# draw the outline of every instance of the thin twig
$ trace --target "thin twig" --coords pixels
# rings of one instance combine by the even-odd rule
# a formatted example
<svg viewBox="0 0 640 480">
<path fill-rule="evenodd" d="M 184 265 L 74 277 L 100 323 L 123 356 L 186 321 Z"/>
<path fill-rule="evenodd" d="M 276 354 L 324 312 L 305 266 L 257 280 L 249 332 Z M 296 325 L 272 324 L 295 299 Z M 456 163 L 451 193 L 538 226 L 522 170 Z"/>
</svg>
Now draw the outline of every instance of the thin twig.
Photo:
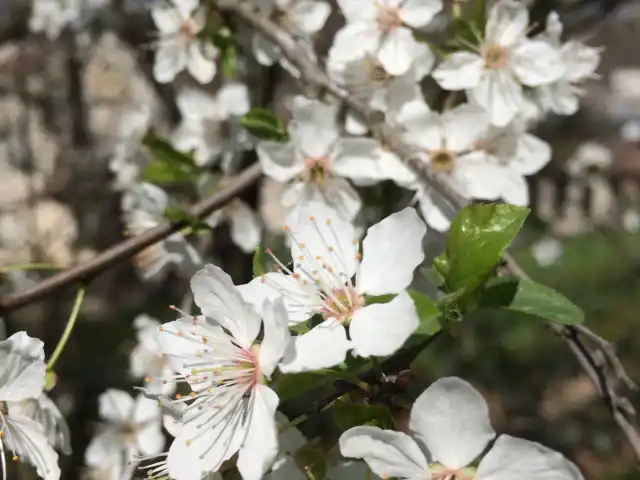
<svg viewBox="0 0 640 480">
<path fill-rule="evenodd" d="M 408 165 L 421 175 L 429 186 L 457 208 L 462 208 L 469 202 L 452 188 L 444 177 L 428 171 L 416 153 L 402 143 L 395 127 L 386 122 L 380 122 L 380 114 L 350 95 L 348 91 L 336 85 L 320 67 L 317 63 L 311 60 L 303 49 L 299 48 L 294 38 L 269 19 L 259 14 L 255 6 L 245 0 L 221 0 L 218 7 L 232 12 L 279 47 L 286 58 L 300 70 L 302 81 L 328 93 L 342 102 L 362 117 L 374 136 L 388 148 L 407 161 Z M 635 385 L 628 375 L 610 343 L 584 326 L 565 326 L 550 324 L 550 328 L 566 342 L 583 368 L 599 391 L 603 400 L 612 413 L 613 417 L 632 446 L 640 460 L 640 432 L 635 424 L 632 407 L 628 399 L 617 392 L 617 388 L 621 382 L 631 389 L 635 389 Z M 528 275 L 511 256 L 505 255 L 506 269 L 509 274 L 517 278 L 526 279 Z M 583 338 L 594 344 L 596 348 L 585 345 Z"/>
<path fill-rule="evenodd" d="M 183 227 L 180 223 L 163 222 L 158 226 L 146 231 L 142 234 L 125 240 L 90 260 L 43 280 L 29 290 L 8 295 L 0 298 L 0 315 L 16 310 L 55 292 L 69 285 L 82 281 L 88 281 L 103 272 L 129 259 L 146 248 L 162 240 Z M 256 182 L 262 173 L 259 164 L 254 164 L 246 169 L 232 180 L 222 189 L 193 206 L 189 212 L 194 219 L 202 219 L 214 211 L 224 206 L 238 195 Z"/>
</svg>

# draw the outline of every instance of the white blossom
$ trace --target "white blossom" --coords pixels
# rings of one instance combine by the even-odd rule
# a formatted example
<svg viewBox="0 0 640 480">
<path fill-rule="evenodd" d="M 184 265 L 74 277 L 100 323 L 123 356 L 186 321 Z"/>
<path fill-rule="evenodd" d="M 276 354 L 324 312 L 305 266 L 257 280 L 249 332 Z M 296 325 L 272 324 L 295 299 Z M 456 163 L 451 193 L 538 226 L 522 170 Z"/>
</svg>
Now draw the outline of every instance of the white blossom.
<svg viewBox="0 0 640 480">
<path fill-rule="evenodd" d="M 276 368 L 289 341 L 286 312 L 280 301 L 265 305 L 262 318 L 245 302 L 227 274 L 217 267 L 208 265 L 193 277 L 191 284 L 195 303 L 202 309 L 203 317 L 187 317 L 162 325 L 159 337 L 165 352 L 172 361 L 178 379 L 189 383 L 193 393 L 179 401 L 191 400 L 182 417 L 180 430 L 169 451 L 167 463 L 170 474 L 177 480 L 199 479 L 204 473 L 217 471 L 223 462 L 238 453 L 237 467 L 245 480 L 259 480 L 275 460 L 278 450 L 277 428 L 274 415 L 279 403 L 278 395 L 265 384 Z M 262 325 L 264 334 L 261 342 L 256 341 Z"/>
<path fill-rule="evenodd" d="M 563 254 L 563 244 L 557 239 L 551 236 L 546 236 L 535 242 L 531 248 L 531 254 L 539 266 L 546 267 L 556 264 Z"/>
<path fill-rule="evenodd" d="M 515 0 L 500 0 L 490 8 L 484 38 L 477 51 L 459 51 L 453 53 L 435 69 L 433 76 L 443 89 L 456 91 L 466 90 L 470 100 L 486 109 L 492 123 L 497 126 L 504 126 L 511 122 L 524 108 L 526 100 L 521 86 L 537 87 L 557 81 L 565 74 L 566 70 L 559 51 L 546 41 L 528 39 L 526 35 L 529 21 L 528 11 L 525 5 Z"/>
<path fill-rule="evenodd" d="M 368 138 L 341 138 L 336 120 L 336 107 L 298 96 L 293 100 L 293 119 L 289 126 L 290 141 L 286 144 L 270 141 L 261 142 L 256 149 L 264 174 L 287 185 L 282 197 L 283 204 L 287 210 L 292 210 L 309 201 L 319 201 L 327 204 L 339 212 L 345 219 L 352 220 L 361 209 L 361 202 L 357 193 L 345 178 L 361 183 L 372 183 L 388 178 L 388 173 L 382 165 L 379 142 Z"/>
<path fill-rule="evenodd" d="M 335 54 L 335 48 L 330 51 L 327 63 L 327 69 L 330 76 L 336 83 L 344 87 L 355 99 L 366 103 L 372 108 L 391 115 L 408 103 L 423 98 L 418 83 L 430 72 L 434 62 L 434 55 L 425 44 L 420 44 L 416 46 L 417 52 L 408 71 L 402 75 L 394 76 L 387 73 L 376 57 L 370 54 L 366 54 L 359 58 L 345 61 Z M 367 126 L 352 112 L 348 112 L 345 126 L 348 132 L 355 135 L 365 134 Z"/>
<path fill-rule="evenodd" d="M 228 221 L 230 228 L 230 236 L 233 242 L 245 253 L 252 253 L 261 242 L 262 234 L 262 229 L 259 217 L 253 209 L 240 199 L 236 198 L 221 209 L 215 212 L 207 219 L 207 223 L 213 227 L 220 225 L 224 221 Z"/>
<path fill-rule="evenodd" d="M 388 73 L 395 76 L 404 75 L 409 69 L 416 56 L 420 54 L 419 45 L 413 35 L 412 28 L 421 28 L 429 24 L 435 15 L 443 9 L 442 0 L 381 0 L 374 2 L 363 2 L 359 0 L 337 0 L 346 20 L 346 25 L 336 33 L 332 49 L 334 57 L 347 61 L 357 59 L 367 54 L 373 55 Z"/>
<path fill-rule="evenodd" d="M 186 69 L 199 83 L 204 84 L 211 82 L 217 72 L 216 61 L 219 52 L 211 42 L 201 40 L 198 35 L 206 24 L 206 10 L 199 6 L 199 0 L 172 0 L 171 6 L 159 5 L 152 8 L 151 14 L 160 35 L 157 48 L 153 70 L 154 79 L 160 83 L 168 83 L 174 80 L 177 74 Z"/>
<path fill-rule="evenodd" d="M 583 92 L 582 83 L 591 78 L 597 78 L 595 72 L 600 62 L 601 49 L 590 47 L 578 41 L 569 41 L 563 44 L 560 40 L 563 28 L 556 12 L 551 12 L 547 18 L 547 28 L 541 39 L 545 39 L 552 47 L 559 50 L 562 62 L 566 67 L 563 75 L 557 80 L 547 85 L 541 85 L 533 90 L 533 95 L 544 114 L 549 111 L 561 115 L 573 115 L 579 108 L 579 97 Z"/>
<path fill-rule="evenodd" d="M 594 172 L 602 172 L 609 169 L 613 161 L 613 154 L 609 148 L 597 142 L 589 141 L 581 144 L 567 162 L 566 169 L 569 174 L 574 177 L 581 177 Z"/>
<path fill-rule="evenodd" d="M 144 278 L 150 278 L 173 264 L 183 276 L 189 277 L 203 264 L 198 252 L 189 244 L 181 233 L 177 232 L 163 240 L 148 247 L 134 257 L 135 264 L 142 272 Z M 143 182 L 136 185 L 125 193 L 122 198 L 122 208 L 126 225 L 126 234 L 131 235 L 138 235 L 160 224 L 164 219 L 164 214 L 168 204 L 168 197 L 165 191 L 154 185 Z"/>
<path fill-rule="evenodd" d="M 446 176 L 453 187 L 462 195 L 468 198 L 474 198 L 492 200 L 498 199 L 502 194 L 503 187 L 507 179 L 507 172 L 493 159 L 487 156 L 481 149 L 483 139 L 487 136 L 489 126 L 485 113 L 481 108 L 467 104 L 463 104 L 453 109 L 446 111 L 442 114 L 431 112 L 425 104 L 421 112 L 416 109 L 411 118 L 405 121 L 406 131 L 403 136 L 404 141 L 419 153 L 425 155 L 428 168 L 434 173 Z"/>
<path fill-rule="evenodd" d="M 32 4 L 31 15 L 29 19 L 29 29 L 33 32 L 44 32 L 48 40 L 52 41 L 57 39 L 60 35 L 63 29 L 68 26 L 77 26 L 86 20 L 95 10 L 100 8 L 105 4 L 105 0 L 34 0 Z"/>
<path fill-rule="evenodd" d="M 176 102 L 182 116 L 182 121 L 172 136 L 173 147 L 181 151 L 193 151 L 196 164 L 202 166 L 210 164 L 220 156 L 227 155 L 240 148 L 244 149 L 250 145 L 245 131 L 238 128 L 234 123 L 241 116 L 248 112 L 250 108 L 249 92 L 245 84 L 237 83 L 228 83 L 221 87 L 214 96 L 202 90 L 191 87 L 184 87 L 179 90 L 176 98 Z"/>
<path fill-rule="evenodd" d="M 128 478 L 135 469 L 136 457 L 140 455 L 152 455 L 160 453 L 164 445 L 164 437 L 162 433 L 162 418 L 157 403 L 140 394 L 135 398 L 126 392 L 114 389 L 109 389 L 99 396 L 98 404 L 100 418 L 104 423 L 101 429 L 89 444 L 85 453 L 85 463 L 94 469 L 110 469 L 114 472 L 120 472 L 122 478 Z"/>
<path fill-rule="evenodd" d="M 33 418 L 25 414 L 23 402 L 32 399 L 38 399 L 43 394 L 46 366 L 44 362 L 43 344 L 40 340 L 29 337 L 25 332 L 18 332 L 0 343 L 0 461 L 3 478 L 6 478 L 6 469 L 5 449 L 13 453 L 13 461 L 26 461 L 35 467 L 38 475 L 45 480 L 58 480 L 61 474 L 58 464 L 58 456 L 48 441 L 47 434 L 41 424 Z"/>
<path fill-rule="evenodd" d="M 290 215 L 286 230 L 292 240 L 291 253 L 294 268 L 289 268 L 274 256 L 280 271 L 264 274 L 241 288 L 244 298 L 259 307 L 263 299 L 283 298 L 291 325 L 305 321 L 319 313 L 324 321 L 306 333 L 293 338 L 280 366 L 282 372 L 291 372 L 327 368 L 341 363 L 349 350 L 360 356 L 387 356 L 397 351 L 417 328 L 419 321 L 413 301 L 405 290 L 413 280 L 413 270 L 424 260 L 422 242 L 427 227 L 412 208 L 407 208 L 386 218 L 368 229 L 362 244 L 362 262 L 360 262 L 360 249 L 353 225 L 343 220 L 333 211 L 322 203 L 308 202 L 297 213 Z M 375 295 L 396 294 L 390 302 L 367 305 L 365 295 Z"/>
<path fill-rule="evenodd" d="M 500 186 L 501 197 L 508 203 L 523 206 L 529 205 L 530 201 L 528 184 L 525 177 L 538 173 L 551 159 L 551 148 L 548 143 L 527 132 L 523 122 L 517 120 L 504 128 L 491 127 L 487 133 L 476 145 L 480 150 L 484 151 L 488 159 L 493 161 L 501 168 L 502 176 Z"/>
<path fill-rule="evenodd" d="M 404 480 L 445 480 L 454 478 L 464 480 L 583 480 L 582 476 L 577 467 L 560 454 L 540 444 L 502 434 L 498 437 L 476 467 L 470 466 L 496 436 L 490 423 L 488 407 L 484 399 L 470 384 L 456 377 L 439 379 L 421 394 L 412 407 L 409 426 L 410 434 L 366 426 L 353 427 L 341 435 L 340 448 L 343 457 L 364 459 L 372 470 L 382 478 L 397 477 Z"/>
<path fill-rule="evenodd" d="M 131 352 L 130 357 L 130 372 L 134 378 L 144 378 L 148 388 L 166 395 L 168 395 L 175 392 L 175 383 L 165 380 L 173 376 L 173 369 L 168 361 L 163 354 L 156 335 L 160 322 L 146 314 L 140 314 L 135 318 L 133 323 L 136 330 L 137 343 Z"/>
<path fill-rule="evenodd" d="M 331 11 L 329 3 L 323 0 L 255 0 L 261 14 L 266 17 L 270 17 L 279 27 L 294 35 L 299 46 L 308 50 L 312 58 L 316 59 L 312 47 L 311 37 L 322 29 Z M 252 49 L 257 61 L 264 66 L 270 66 L 278 62 L 295 76 L 299 76 L 296 67 L 290 64 L 283 56 L 281 49 L 263 36 L 259 34 L 254 34 L 252 44 Z"/>
</svg>

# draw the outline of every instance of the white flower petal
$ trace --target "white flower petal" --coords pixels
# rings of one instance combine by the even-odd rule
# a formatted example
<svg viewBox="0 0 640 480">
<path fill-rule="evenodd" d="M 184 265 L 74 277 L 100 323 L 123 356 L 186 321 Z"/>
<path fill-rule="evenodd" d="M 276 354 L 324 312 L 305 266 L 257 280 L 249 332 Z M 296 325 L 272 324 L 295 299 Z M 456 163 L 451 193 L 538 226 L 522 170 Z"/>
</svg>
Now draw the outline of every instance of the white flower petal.
<svg viewBox="0 0 640 480">
<path fill-rule="evenodd" d="M 304 164 L 297 161 L 293 143 L 284 144 L 270 141 L 259 142 L 256 150 L 263 172 L 268 176 L 279 182 L 288 182 L 304 171 Z"/>
<path fill-rule="evenodd" d="M 268 302 L 263 308 L 264 337 L 260 345 L 259 356 L 259 362 L 261 373 L 269 379 L 276 368 L 286 349 L 290 339 L 290 334 L 288 328 L 288 316 L 281 298 L 276 300 Z"/>
<path fill-rule="evenodd" d="M 438 66 L 433 73 L 433 77 L 443 89 L 453 91 L 475 88 L 480 83 L 484 70 L 484 61 L 480 55 L 470 52 L 459 51 L 453 53 L 442 62 Z"/>
<path fill-rule="evenodd" d="M 412 407 L 409 428 L 424 440 L 433 460 L 451 468 L 460 468 L 468 466 L 482 451 L 490 440 L 494 438 L 495 433 L 490 423 L 488 407 L 483 397 L 467 382 L 456 377 L 446 377 L 436 381 L 421 394 Z"/>
<path fill-rule="evenodd" d="M 333 177 L 328 181 L 320 192 L 321 201 L 338 212 L 338 215 L 342 218 L 352 222 L 360 211 L 362 204 L 357 191 L 351 186 L 347 180 L 337 177 Z"/>
<path fill-rule="evenodd" d="M 537 99 L 545 111 L 551 111 L 559 115 L 574 115 L 578 110 L 579 107 L 578 88 L 567 81 L 563 79 L 548 85 L 544 85 L 537 88 L 535 92 Z"/>
<path fill-rule="evenodd" d="M 406 0 L 402 5 L 399 12 L 400 17 L 404 23 L 414 28 L 418 28 L 423 27 L 430 23 L 434 16 L 442 10 L 443 5 L 441 0 Z"/>
<path fill-rule="evenodd" d="M 485 42 L 491 44 L 496 44 L 504 46 L 511 46 L 526 35 L 529 19 L 527 7 L 518 1 L 508 0 L 502 0 L 495 3 L 490 10 L 485 30 Z"/>
<path fill-rule="evenodd" d="M 391 215 L 369 228 L 363 242 L 363 258 L 356 283 L 359 292 L 374 295 L 380 295 L 390 293 L 399 293 L 409 286 L 413 278 L 413 271 L 424 259 L 424 253 L 422 247 L 422 242 L 426 232 L 426 226 L 417 214 L 415 209 L 407 207 L 401 211 Z"/>
<path fill-rule="evenodd" d="M 496 200 L 502 195 L 502 187 L 505 180 L 506 172 L 500 165 L 492 162 L 483 154 L 479 152 L 473 152 L 456 159 L 456 166 L 450 177 L 452 184 L 467 198 L 471 198 L 489 200 Z"/>
<path fill-rule="evenodd" d="M 278 451 L 278 434 L 276 426 L 275 415 L 279 402 L 279 398 L 275 392 L 265 385 L 257 385 L 251 399 L 253 406 L 251 410 L 251 416 L 246 437 L 242 446 L 239 451 L 237 467 L 244 480 L 260 480 L 275 460 Z"/>
<path fill-rule="evenodd" d="M 340 218 L 333 209 L 320 202 L 309 202 L 304 204 L 295 212 L 288 216 L 287 221 L 289 231 L 293 239 L 291 250 L 291 255 L 294 260 L 294 271 L 306 276 L 305 272 L 312 272 L 318 269 L 318 261 L 316 257 L 320 257 L 323 263 L 330 265 L 336 273 L 343 273 L 345 278 L 350 278 L 356 273 L 358 245 L 353 243 L 356 239 L 355 230 L 351 223 Z"/>
<path fill-rule="evenodd" d="M 563 45 L 561 51 L 562 59 L 567 67 L 565 78 L 572 82 L 577 82 L 592 76 L 595 72 L 600 62 L 600 58 L 601 54 L 600 49 L 589 47 L 579 42 L 570 41 Z"/>
<path fill-rule="evenodd" d="M 215 320 L 223 327 L 230 331 L 234 338 L 246 348 L 250 347 L 259 333 L 261 322 L 260 316 L 243 300 L 228 274 L 218 267 L 213 265 L 206 265 L 203 269 L 197 272 L 191 280 L 191 286 L 194 296 L 194 302 L 198 305 L 205 316 Z"/>
<path fill-rule="evenodd" d="M 495 71 L 486 71 L 482 78 L 479 85 L 468 92 L 473 101 L 484 108 L 488 113 L 492 124 L 501 127 L 505 126 L 512 121 L 516 114 L 520 112 L 523 107 L 524 99 L 521 86 L 515 81 L 509 72 L 502 70 Z"/>
<path fill-rule="evenodd" d="M 429 111 L 428 107 L 418 102 L 413 102 L 404 108 L 398 120 L 405 125 L 406 131 L 402 136 L 403 141 L 412 146 L 424 150 L 436 150 L 442 148 L 443 133 L 440 116 L 437 113 Z"/>
<path fill-rule="evenodd" d="M 136 440 L 138 450 L 140 454 L 149 456 L 150 455 L 156 455 L 162 452 L 165 442 L 165 438 L 162 432 L 160 421 L 154 423 L 144 424 L 139 426 L 138 428 Z"/>
<path fill-rule="evenodd" d="M 332 173 L 358 181 L 379 181 L 388 178 L 386 173 L 383 168 L 378 153 L 380 149 L 379 143 L 373 139 L 365 138 L 346 138 L 338 140 L 338 152 L 332 166 Z"/>
<path fill-rule="evenodd" d="M 247 284 L 237 287 L 245 301 L 251 303 L 258 312 L 262 312 L 263 305 L 266 300 L 274 300 L 282 297 L 290 324 L 294 325 L 307 320 L 319 309 L 322 304 L 321 298 L 317 296 L 315 288 L 305 288 L 301 282 L 289 275 L 276 272 L 270 272 L 255 278 Z"/>
<path fill-rule="evenodd" d="M 173 0 L 173 3 L 176 7 L 180 13 L 183 19 L 186 19 L 192 16 L 199 4 L 199 0 Z"/>
<path fill-rule="evenodd" d="M 293 119 L 289 126 L 289 131 L 296 148 L 304 158 L 319 159 L 329 157 L 339 137 L 338 127 L 336 121 L 336 107 L 314 100 L 308 100 L 301 96 L 294 98 L 294 105 L 292 113 Z"/>
<path fill-rule="evenodd" d="M 223 392 L 215 396 L 206 397 L 207 404 L 216 407 L 197 409 L 197 403 L 192 404 L 183 418 L 183 426 L 178 437 L 176 437 L 170 448 L 167 463 L 170 475 L 178 480 L 199 480 L 201 472 L 217 471 L 222 463 L 233 456 L 240 448 L 246 436 L 248 421 L 248 404 L 252 399 L 242 399 L 243 392 Z M 196 465 L 190 466 L 184 465 L 191 462 Z M 196 471 L 199 476 L 193 476 Z"/>
<path fill-rule="evenodd" d="M 121 461 L 122 449 L 122 444 L 115 428 L 111 428 L 100 433 L 92 438 L 85 452 L 85 463 L 89 466 L 98 468 L 105 467 Z"/>
<path fill-rule="evenodd" d="M 99 403 L 99 416 L 104 420 L 110 423 L 117 424 L 124 424 L 130 421 L 134 412 L 134 398 L 126 392 L 121 390 L 109 389 L 99 396 L 98 405 Z"/>
<path fill-rule="evenodd" d="M 177 33 L 179 30 L 182 22 L 182 18 L 178 10 L 174 8 L 158 7 L 151 8 L 151 15 L 154 22 L 160 33 L 165 34 Z"/>
<path fill-rule="evenodd" d="M 502 197 L 505 201 L 507 203 L 520 206 L 525 206 L 529 205 L 529 189 L 525 178 L 519 173 L 507 167 L 502 186 Z"/>
<path fill-rule="evenodd" d="M 217 50 L 214 46 L 210 44 L 206 46 L 194 40 L 189 46 L 187 68 L 190 74 L 201 84 L 206 84 L 211 82 L 216 74 L 217 68 L 215 58 L 217 55 Z M 206 54 L 204 50 L 205 48 L 207 49 Z"/>
<path fill-rule="evenodd" d="M 419 188 L 416 194 L 419 204 L 419 209 L 428 226 L 440 232 L 446 232 L 449 228 L 451 221 L 435 203 L 429 194 L 424 188 Z"/>
<path fill-rule="evenodd" d="M 505 435 L 501 435 L 479 465 L 476 476 L 477 480 L 511 480 L 516 478 L 523 480 L 583 480 L 583 476 L 575 466 L 559 453 L 537 443 Z"/>
<path fill-rule="evenodd" d="M 458 152 L 465 151 L 473 148 L 474 143 L 486 134 L 489 127 L 488 119 L 486 113 L 480 108 L 476 106 L 467 104 L 462 104 L 454 108 L 445 112 L 441 118 L 446 147 L 449 151 Z"/>
<path fill-rule="evenodd" d="M 153 75 L 156 81 L 160 83 L 168 83 L 174 80 L 177 74 L 184 70 L 187 66 L 188 58 L 187 45 L 179 39 L 171 38 L 163 38 L 159 42 L 155 57 L 153 69 Z"/>
<path fill-rule="evenodd" d="M 523 175 L 528 176 L 536 173 L 546 166 L 551 159 L 552 153 L 550 145 L 548 143 L 533 135 L 528 133 L 524 133 L 518 136 L 517 143 L 517 148 L 515 157 L 510 160 L 509 167 Z"/>
<path fill-rule="evenodd" d="M 204 90 L 190 86 L 184 86 L 178 90 L 176 97 L 176 103 L 182 116 L 191 117 L 197 119 L 210 118 L 218 108 L 216 98 Z"/>
<path fill-rule="evenodd" d="M 230 204 L 231 209 L 230 218 L 230 236 L 234 243 L 246 253 L 252 253 L 260 243 L 262 230 L 258 217 L 254 211 L 245 203 L 239 200 L 237 200 Z"/>
<path fill-rule="evenodd" d="M 405 74 L 409 69 L 414 58 L 417 47 L 417 43 L 413 36 L 413 33 L 408 29 L 404 27 L 398 27 L 386 34 L 382 41 L 377 56 L 382 65 L 387 72 L 392 75 L 397 76 Z"/>
<path fill-rule="evenodd" d="M 332 56 L 345 61 L 358 59 L 364 54 L 376 52 L 380 45 L 382 34 L 375 23 L 361 22 L 355 23 L 348 23 L 338 31 L 334 37 L 332 49 Z M 369 5 L 375 9 L 373 2 L 371 4 L 359 2 L 361 10 L 366 10 Z"/>
<path fill-rule="evenodd" d="M 339 364 L 344 361 L 347 352 L 351 347 L 351 343 L 347 338 L 346 331 L 343 325 L 334 320 L 327 320 L 304 334 L 292 338 L 288 348 L 280 365 L 280 370 L 284 373 L 291 373 L 329 368 Z"/>
<path fill-rule="evenodd" d="M 45 480 L 57 480 L 61 477 L 61 472 L 58 466 L 58 455 L 48 443 L 42 427 L 39 423 L 29 418 L 19 415 L 10 415 L 5 417 L 4 426 L 4 434 L 3 439 L 6 443 L 7 447 L 19 457 L 31 464 L 35 467 L 38 475 Z"/>
<path fill-rule="evenodd" d="M 46 367 L 44 359 L 43 341 L 30 337 L 24 332 L 18 332 L 0 343 L 0 401 L 20 401 L 24 399 L 39 397 L 44 388 Z"/>
<path fill-rule="evenodd" d="M 341 454 L 348 458 L 359 458 L 364 460 L 375 474 L 383 478 L 396 477 L 403 479 L 422 479 L 427 480 L 431 478 L 427 460 L 418 446 L 411 437 L 401 432 L 380 429 L 376 427 L 360 426 L 349 429 L 342 434 L 339 441 Z"/>
<path fill-rule="evenodd" d="M 72 453 L 69 427 L 64 417 L 56 405 L 46 394 L 42 393 L 39 397 L 24 400 L 20 402 L 7 402 L 11 415 L 16 413 L 23 416 L 30 418 L 42 425 L 47 440 L 51 446 L 62 451 L 66 456 Z"/>
<path fill-rule="evenodd" d="M 299 0 L 292 5 L 288 13 L 290 20 L 304 32 L 308 34 L 315 34 L 323 28 L 331 11 L 330 5 L 326 1 L 310 0 Z"/>
<path fill-rule="evenodd" d="M 245 84 L 233 82 L 224 85 L 217 91 L 217 99 L 221 108 L 228 114 L 236 116 L 242 116 L 250 110 L 250 100 L 248 88 Z"/>
<path fill-rule="evenodd" d="M 387 304 L 373 304 L 355 311 L 349 326 L 349 333 L 355 353 L 363 357 L 391 355 L 401 348 L 404 343 L 419 326 L 419 318 L 413 301 L 407 292 L 402 292 Z"/>
<path fill-rule="evenodd" d="M 513 59 L 511 63 L 514 71 L 516 75 L 523 84 L 533 87 L 548 84 L 560 79 L 566 71 L 566 67 L 562 60 L 559 52 L 544 41 L 527 41 L 519 45 L 512 53 Z"/>
<path fill-rule="evenodd" d="M 363 2 L 360 0 L 337 0 L 338 5 L 342 11 L 343 14 L 349 23 L 372 21 L 375 20 L 377 13 L 377 5 L 373 2 Z"/>
</svg>

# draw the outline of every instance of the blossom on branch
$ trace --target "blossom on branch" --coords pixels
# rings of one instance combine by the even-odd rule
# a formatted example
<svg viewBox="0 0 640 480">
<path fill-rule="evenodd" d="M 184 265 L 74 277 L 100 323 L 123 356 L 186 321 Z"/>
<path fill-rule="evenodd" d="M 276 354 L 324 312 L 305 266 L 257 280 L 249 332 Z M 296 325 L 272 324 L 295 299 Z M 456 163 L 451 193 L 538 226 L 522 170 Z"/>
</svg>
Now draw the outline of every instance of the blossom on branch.
<svg viewBox="0 0 640 480">
<path fill-rule="evenodd" d="M 217 72 L 216 61 L 219 51 L 210 41 L 205 41 L 198 37 L 206 24 L 206 11 L 199 4 L 199 0 L 172 0 L 171 6 L 158 5 L 152 8 L 151 15 L 160 35 L 157 48 L 153 70 L 153 77 L 160 83 L 168 83 L 174 80 L 177 74 L 186 69 L 199 83 L 204 84 L 211 82 Z"/>
<path fill-rule="evenodd" d="M 513 480 L 583 480 L 582 476 L 576 466 L 560 454 L 540 444 L 502 434 L 495 440 L 496 434 L 490 423 L 488 407 L 484 399 L 470 384 L 456 377 L 446 377 L 435 382 L 420 395 L 412 407 L 409 426 L 410 434 L 366 426 L 354 427 L 342 434 L 340 441 L 340 450 L 344 457 L 364 459 L 375 474 L 383 478 L 395 477 L 405 480 Z M 477 467 L 471 466 L 493 440 L 491 448 L 482 458 Z"/>
<path fill-rule="evenodd" d="M 3 478 L 7 478 L 5 450 L 13 453 L 13 461 L 24 461 L 33 465 L 38 475 L 45 480 L 58 480 L 61 474 L 58 464 L 58 456 L 50 444 L 43 426 L 30 415 L 25 415 L 24 402 L 33 399 L 37 399 L 43 394 L 46 366 L 44 360 L 43 344 L 40 340 L 30 337 L 24 332 L 18 332 L 0 343 L 0 461 Z"/>
<path fill-rule="evenodd" d="M 282 372 L 293 372 L 327 368 L 343 362 L 349 349 L 359 356 L 387 356 L 397 351 L 417 328 L 419 321 L 413 301 L 405 290 L 413 280 L 413 271 L 424 259 L 422 243 L 427 227 L 412 208 L 407 208 L 386 218 L 368 229 L 362 244 L 362 262 L 358 239 L 352 224 L 343 220 L 333 211 L 322 203 L 310 202 L 295 213 L 290 215 L 286 230 L 291 239 L 292 269 L 274 256 L 279 271 L 264 274 L 241 288 L 244 298 L 258 306 L 266 299 L 283 298 L 290 324 L 295 325 L 320 314 L 322 322 L 304 334 L 294 337 L 280 365 Z M 374 296 L 395 294 L 390 302 L 366 305 L 366 295 Z"/>
<path fill-rule="evenodd" d="M 171 476 L 178 480 L 198 480 L 204 473 L 217 471 L 224 461 L 238 453 L 237 467 L 245 480 L 259 480 L 272 464 L 278 452 L 278 443 L 275 413 L 279 403 L 278 395 L 266 385 L 283 354 L 289 340 L 286 312 L 281 302 L 270 302 L 264 306 L 262 318 L 243 299 L 227 274 L 217 267 L 208 265 L 194 276 L 191 283 L 195 303 L 202 309 L 203 316 L 195 317 L 188 316 L 163 325 L 159 335 L 163 348 L 178 374 L 175 380 L 187 382 L 193 391 L 189 396 L 178 398 L 175 402 L 189 402 L 182 417 L 180 430 L 169 451 L 167 465 Z M 262 326 L 263 340 L 257 339 Z"/>
<path fill-rule="evenodd" d="M 529 14 L 525 5 L 515 0 L 500 0 L 491 7 L 481 44 L 473 51 L 457 51 L 448 56 L 434 71 L 433 76 L 443 89 L 453 91 L 466 90 L 470 101 L 483 107 L 488 113 L 492 124 L 503 128 L 525 109 L 525 97 L 522 86 L 537 87 L 550 84 L 560 79 L 568 71 L 559 51 L 546 41 L 527 38 L 526 34 L 529 27 Z"/>
</svg>

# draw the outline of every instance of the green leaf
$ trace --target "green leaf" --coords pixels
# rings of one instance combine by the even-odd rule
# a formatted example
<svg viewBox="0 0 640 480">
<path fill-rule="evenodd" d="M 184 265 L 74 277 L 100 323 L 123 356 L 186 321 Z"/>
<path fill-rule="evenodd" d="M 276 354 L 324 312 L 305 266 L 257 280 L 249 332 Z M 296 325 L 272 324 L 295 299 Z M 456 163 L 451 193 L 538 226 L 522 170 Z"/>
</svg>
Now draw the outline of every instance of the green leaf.
<svg viewBox="0 0 640 480">
<path fill-rule="evenodd" d="M 311 372 L 305 372 L 299 373 L 281 375 L 274 384 L 274 388 L 280 398 L 281 401 L 296 397 L 303 392 L 311 390 L 322 385 L 318 374 Z"/>
<path fill-rule="evenodd" d="M 254 252 L 252 263 L 253 269 L 253 273 L 254 277 L 258 277 L 264 275 L 268 271 L 265 266 L 264 248 L 264 244 L 258 244 Z"/>
<path fill-rule="evenodd" d="M 383 304 L 388 303 L 397 295 L 393 294 L 383 294 L 385 295 L 373 296 L 365 295 L 365 305 L 378 304 Z"/>
<path fill-rule="evenodd" d="M 497 278 L 487 283 L 480 297 L 479 308 L 502 308 L 535 316 L 554 323 L 570 325 L 582 323 L 584 319 L 584 312 L 560 293 L 551 288 L 530 280 L 518 280 L 502 278 Z"/>
<path fill-rule="evenodd" d="M 395 429 L 395 423 L 389 409 L 383 405 L 378 405 L 356 404 L 345 401 L 337 401 L 331 409 L 336 423 L 340 428 L 346 430 L 353 427 L 362 425 L 375 426 L 384 429 Z"/>
<path fill-rule="evenodd" d="M 256 107 L 251 110 L 240 119 L 239 124 L 249 131 L 250 133 L 258 138 L 266 140 L 273 140 L 283 142 L 288 139 L 287 133 L 283 123 L 273 112 L 267 109 Z"/>
<path fill-rule="evenodd" d="M 416 290 L 407 290 L 413 300 L 420 320 L 420 325 L 414 334 L 427 335 L 433 335 L 442 329 L 439 318 L 443 315 L 434 301 L 426 295 Z"/>
<path fill-rule="evenodd" d="M 450 292 L 462 290 L 470 292 L 482 285 L 492 274 L 499 262 L 505 249 L 513 240 L 521 228 L 529 212 L 528 208 L 504 204 L 475 204 L 466 207 L 459 211 L 451 225 L 448 236 L 445 254 L 438 257 L 434 263 L 435 268 L 445 279 L 446 286 Z"/>
<path fill-rule="evenodd" d="M 191 181 L 199 174 L 200 168 L 196 165 L 192 154 L 189 154 L 175 150 L 170 143 L 156 136 L 153 129 L 149 129 L 142 140 L 142 144 L 146 146 L 150 151 L 154 160 L 143 168 L 141 175 L 141 180 L 149 182 L 159 184 Z"/>
<path fill-rule="evenodd" d="M 170 205 L 166 207 L 164 213 L 164 217 L 172 223 L 180 223 L 191 224 L 192 219 L 189 213 L 185 210 L 175 205 Z"/>
</svg>

